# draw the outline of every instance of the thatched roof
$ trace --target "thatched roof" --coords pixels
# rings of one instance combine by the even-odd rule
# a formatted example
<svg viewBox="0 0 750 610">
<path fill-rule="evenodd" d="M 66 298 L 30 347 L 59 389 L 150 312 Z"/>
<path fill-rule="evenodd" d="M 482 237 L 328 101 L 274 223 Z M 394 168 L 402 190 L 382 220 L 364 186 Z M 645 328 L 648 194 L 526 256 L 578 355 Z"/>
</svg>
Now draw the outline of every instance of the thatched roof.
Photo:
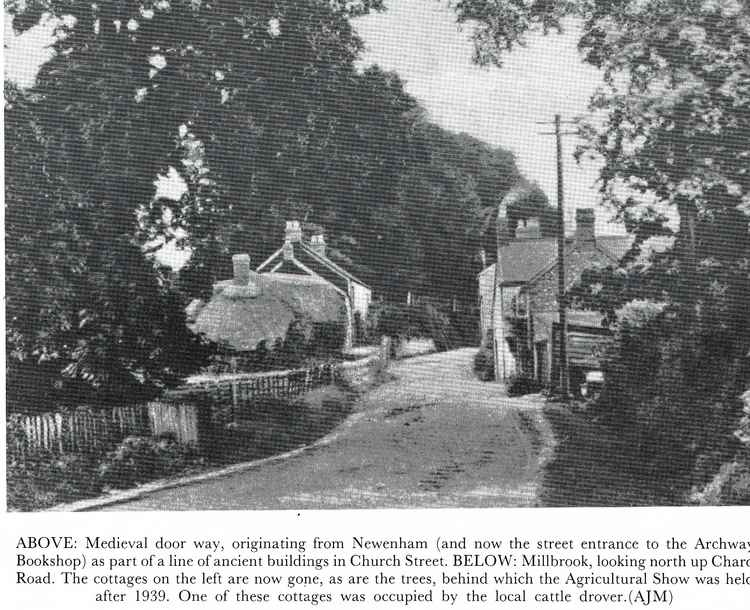
<svg viewBox="0 0 750 610">
<path fill-rule="evenodd" d="M 237 351 L 253 351 L 264 340 L 269 347 L 278 339 L 284 339 L 291 322 L 296 318 L 303 318 L 315 323 L 344 321 L 345 317 L 344 299 L 334 288 L 321 279 L 308 276 L 272 273 L 264 273 L 256 276 L 259 280 L 259 285 L 239 286 L 231 280 L 222 281 L 215 284 L 213 297 L 199 310 L 191 327 L 194 332 L 203 334 L 210 340 L 224 344 Z M 193 312 L 196 306 L 191 302 Z"/>
<path fill-rule="evenodd" d="M 264 273 L 260 275 L 264 286 L 268 285 L 275 295 L 286 303 L 301 315 L 316 323 L 345 321 L 346 314 L 343 296 L 329 283 L 322 278 L 306 275 L 278 273 Z"/>
</svg>

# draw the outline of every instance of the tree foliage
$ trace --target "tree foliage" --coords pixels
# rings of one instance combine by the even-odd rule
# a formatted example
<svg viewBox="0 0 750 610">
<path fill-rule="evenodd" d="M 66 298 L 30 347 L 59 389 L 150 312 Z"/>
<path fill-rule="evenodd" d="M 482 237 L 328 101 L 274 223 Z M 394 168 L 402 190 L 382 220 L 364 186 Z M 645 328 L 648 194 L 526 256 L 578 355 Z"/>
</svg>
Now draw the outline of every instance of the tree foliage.
<svg viewBox="0 0 750 610">
<path fill-rule="evenodd" d="M 563 16 L 576 17 L 583 26 L 579 46 L 586 61 L 601 70 L 602 85 L 590 100 L 590 117 L 579 125 L 586 143 L 577 154 L 597 156 L 603 163 L 600 178 L 602 199 L 613 206 L 636 238 L 634 249 L 620 267 L 587 271 L 571 296 L 582 306 L 603 310 L 616 325 L 615 346 L 607 361 L 608 381 L 604 396 L 620 431 L 636 434 L 632 447 L 643 465 L 704 475 L 713 471 L 736 449 L 731 433 L 738 425 L 742 409 L 736 397 L 750 385 L 750 327 L 746 318 L 750 300 L 750 164 L 750 6 L 739 0 L 648 0 L 547 2 L 542 0 L 528 2 L 468 0 L 455 3 L 460 22 L 476 21 L 477 60 L 499 63 L 503 52 L 524 40 L 526 35 L 564 24 Z M 648 257 L 646 247 L 651 237 L 672 232 L 666 222 L 672 217 L 678 224 L 673 248 Z M 636 324 L 631 319 L 643 304 L 656 303 L 661 314 Z"/>
<path fill-rule="evenodd" d="M 650 236 L 672 232 L 664 225 L 670 215 L 679 222 L 674 249 L 645 274 L 630 266 L 638 274 L 626 291 L 611 291 L 610 311 L 620 305 L 615 301 L 662 287 L 662 297 L 683 305 L 689 317 L 700 311 L 701 303 L 712 301 L 715 291 L 739 299 L 733 306 L 746 307 L 750 295 L 743 293 L 750 251 L 748 220 L 750 213 L 750 146 L 747 135 L 750 131 L 750 7 L 743 1 L 688 0 L 678 3 L 659 0 L 640 0 L 551 3 L 543 0 L 529 2 L 468 0 L 455 3 L 459 21 L 477 24 L 476 46 L 478 55 L 498 59 L 515 44 L 522 44 L 526 35 L 564 24 L 563 16 L 574 16 L 583 24 L 579 46 L 587 62 L 601 69 L 603 84 L 591 99 L 591 118 L 580 125 L 586 143 L 578 153 L 595 155 L 603 161 L 600 180 L 603 199 L 614 206 L 640 244 Z M 750 346 L 750 337 L 741 334 L 733 342 L 739 351 Z M 621 274 L 607 279 L 609 287 L 628 284 Z"/>
<path fill-rule="evenodd" d="M 6 304 L 7 398 L 10 410 L 29 410 L 79 402 L 128 401 L 149 396 L 193 370 L 205 355 L 205 346 L 187 331 L 181 301 L 169 286 L 169 278 L 145 258 L 134 238 L 135 208 L 125 214 L 113 200 L 97 199 L 94 183 L 88 189 L 63 167 L 76 159 L 63 161 L 55 132 L 47 127 L 38 101 L 30 100 L 6 85 Z"/>
<path fill-rule="evenodd" d="M 61 21 L 55 57 L 43 66 L 31 91 L 20 91 L 6 84 L 6 247 L 9 385 L 12 408 L 49 408 L 53 403 L 134 399 L 153 394 L 202 363 L 208 350 L 185 330 L 183 307 L 188 298 L 209 294 L 212 281 L 229 276 L 229 255 L 243 250 L 259 263 L 279 246 L 285 219 L 296 218 L 326 227 L 332 257 L 347 264 L 385 296 L 401 298 L 404 288 L 439 294 L 469 294 L 487 209 L 520 177 L 511 154 L 433 126 L 396 74 L 355 65 L 363 44 L 348 20 L 383 6 L 380 0 L 343 1 L 283 0 L 199 2 L 194 0 L 116 1 L 41 0 L 17 8 L 13 27 L 22 30 L 35 24 L 42 10 L 74 17 Z M 189 264 L 177 277 L 148 254 L 177 239 L 193 252 Z M 186 191 L 177 200 L 156 196 L 155 178 L 176 171 Z"/>
<path fill-rule="evenodd" d="M 694 215 L 721 222 L 733 222 L 736 210 L 748 211 L 747 137 L 750 71 L 748 50 L 750 42 L 748 4 L 737 1 L 689 0 L 677 3 L 659 0 L 639 1 L 551 2 L 536 0 L 531 2 L 468 0 L 455 3 L 459 21 L 475 23 L 480 34 L 475 37 L 478 55 L 501 58 L 503 52 L 515 44 L 522 44 L 526 34 L 562 25 L 561 16 L 575 16 L 583 23 L 579 46 L 586 61 L 602 70 L 603 85 L 590 101 L 596 119 L 582 125 L 582 132 L 589 144 L 584 148 L 605 160 L 601 175 L 602 191 L 624 216 L 642 201 L 632 193 L 646 193 L 673 207 L 687 226 Z"/>
</svg>

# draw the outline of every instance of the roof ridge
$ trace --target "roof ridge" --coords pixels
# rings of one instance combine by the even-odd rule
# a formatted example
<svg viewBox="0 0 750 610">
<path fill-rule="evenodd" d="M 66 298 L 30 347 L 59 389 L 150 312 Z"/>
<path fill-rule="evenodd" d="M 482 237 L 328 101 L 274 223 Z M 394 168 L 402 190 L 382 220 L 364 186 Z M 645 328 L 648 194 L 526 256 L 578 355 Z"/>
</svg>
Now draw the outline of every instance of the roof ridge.
<svg viewBox="0 0 750 610">
<path fill-rule="evenodd" d="M 297 242 L 305 253 L 309 255 L 323 264 L 328 266 L 346 277 L 353 280 L 359 284 L 369 288 L 367 284 L 339 265 L 326 256 L 320 254 L 303 242 Z"/>
</svg>

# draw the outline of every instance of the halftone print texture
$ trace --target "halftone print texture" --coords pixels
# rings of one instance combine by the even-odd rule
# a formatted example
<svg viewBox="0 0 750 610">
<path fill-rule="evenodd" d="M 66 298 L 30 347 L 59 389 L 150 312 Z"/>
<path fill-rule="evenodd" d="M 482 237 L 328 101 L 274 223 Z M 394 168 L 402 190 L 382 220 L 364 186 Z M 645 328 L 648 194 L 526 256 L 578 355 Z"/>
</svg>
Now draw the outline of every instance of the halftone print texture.
<svg viewBox="0 0 750 610">
<path fill-rule="evenodd" d="M 747 504 L 750 499 L 750 118 L 750 12 L 742 2 L 592 2 L 335 0 L 87 2 L 8 3 L 5 24 L 6 461 L 9 510 L 143 510 L 703 505 Z"/>
</svg>

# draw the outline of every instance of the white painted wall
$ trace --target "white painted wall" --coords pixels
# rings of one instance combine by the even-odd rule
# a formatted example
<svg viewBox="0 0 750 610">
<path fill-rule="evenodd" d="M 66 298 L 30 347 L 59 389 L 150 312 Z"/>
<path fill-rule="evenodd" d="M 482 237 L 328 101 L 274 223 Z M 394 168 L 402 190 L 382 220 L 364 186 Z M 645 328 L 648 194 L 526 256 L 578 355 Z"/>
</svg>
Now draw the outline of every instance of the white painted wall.
<svg viewBox="0 0 750 610">
<path fill-rule="evenodd" d="M 481 332 L 480 336 L 481 344 L 483 347 L 487 341 L 487 333 L 492 327 L 493 288 L 495 279 L 495 267 L 492 265 L 481 272 L 478 276 L 478 287 L 480 315 L 480 328 Z"/>
<path fill-rule="evenodd" d="M 497 292 L 497 299 L 493 313 L 493 322 L 495 347 L 496 381 L 505 381 L 516 372 L 517 368 L 515 358 L 511 352 L 506 339 L 508 331 L 507 323 L 505 317 L 509 310 L 513 297 L 517 295 L 520 289 L 519 287 L 498 287 Z"/>
<path fill-rule="evenodd" d="M 370 289 L 355 282 L 351 282 L 351 294 L 353 311 L 359 313 L 363 322 L 366 322 L 372 296 L 372 292 Z"/>
</svg>

